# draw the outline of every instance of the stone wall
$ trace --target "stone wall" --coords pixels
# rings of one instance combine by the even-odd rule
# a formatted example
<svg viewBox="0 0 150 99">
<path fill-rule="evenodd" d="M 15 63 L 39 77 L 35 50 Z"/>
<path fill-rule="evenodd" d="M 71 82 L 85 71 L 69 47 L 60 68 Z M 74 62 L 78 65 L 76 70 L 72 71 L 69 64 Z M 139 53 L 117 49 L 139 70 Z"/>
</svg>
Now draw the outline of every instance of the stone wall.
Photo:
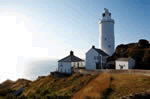
<svg viewBox="0 0 150 99">
<path fill-rule="evenodd" d="M 150 70 L 140 70 L 136 69 L 122 70 L 118 70 L 110 69 L 106 69 L 100 70 L 102 69 L 98 70 L 100 69 L 95 70 L 91 70 L 81 69 L 74 69 L 74 72 L 78 73 L 89 74 L 95 72 L 99 72 L 108 73 L 112 74 L 110 73 L 117 74 L 134 74 L 145 75 L 150 76 Z"/>
<path fill-rule="evenodd" d="M 128 70 L 103 70 L 102 72 L 110 73 L 119 74 L 123 73 L 128 74 L 145 74 L 143 75 L 148 74 L 150 75 L 150 70 L 138 70 L 134 69 L 130 69 Z"/>
</svg>

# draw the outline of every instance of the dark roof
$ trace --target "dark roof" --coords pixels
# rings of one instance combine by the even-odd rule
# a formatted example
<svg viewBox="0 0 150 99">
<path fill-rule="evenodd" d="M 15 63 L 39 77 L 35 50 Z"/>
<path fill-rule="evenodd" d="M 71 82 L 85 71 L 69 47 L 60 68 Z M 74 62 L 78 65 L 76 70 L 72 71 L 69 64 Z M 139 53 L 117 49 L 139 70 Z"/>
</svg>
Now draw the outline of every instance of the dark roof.
<svg viewBox="0 0 150 99">
<path fill-rule="evenodd" d="M 126 58 L 121 58 L 115 59 L 118 61 L 128 61 L 132 58 L 130 57 Z"/>
<path fill-rule="evenodd" d="M 58 61 L 59 62 L 74 62 L 85 61 L 81 59 L 75 56 L 74 57 L 73 51 L 71 51 L 69 56 L 66 57 Z"/>
<path fill-rule="evenodd" d="M 100 49 L 94 48 L 97 52 L 103 56 L 109 56 L 109 55 Z"/>
</svg>

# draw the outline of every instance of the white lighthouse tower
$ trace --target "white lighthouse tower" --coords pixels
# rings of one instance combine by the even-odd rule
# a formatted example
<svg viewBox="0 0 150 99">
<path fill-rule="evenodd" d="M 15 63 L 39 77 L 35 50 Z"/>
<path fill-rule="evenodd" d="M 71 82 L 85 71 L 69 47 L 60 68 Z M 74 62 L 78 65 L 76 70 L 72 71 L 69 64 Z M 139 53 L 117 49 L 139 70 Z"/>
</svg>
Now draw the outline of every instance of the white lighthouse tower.
<svg viewBox="0 0 150 99">
<path fill-rule="evenodd" d="M 111 56 L 114 52 L 114 48 L 115 44 L 113 43 L 115 43 L 114 30 L 114 19 L 111 19 L 111 13 L 107 10 L 109 9 L 104 8 L 104 13 L 102 13 L 102 18 L 103 19 L 99 20 L 99 45 L 100 49 L 107 53 L 107 54 Z"/>
</svg>

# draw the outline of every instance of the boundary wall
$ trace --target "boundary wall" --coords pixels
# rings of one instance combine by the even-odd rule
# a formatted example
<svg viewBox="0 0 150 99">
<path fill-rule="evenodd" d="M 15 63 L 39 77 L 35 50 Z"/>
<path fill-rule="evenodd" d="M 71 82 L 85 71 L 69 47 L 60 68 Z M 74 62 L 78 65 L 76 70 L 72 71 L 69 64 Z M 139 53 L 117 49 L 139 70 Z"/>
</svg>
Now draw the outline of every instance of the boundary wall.
<svg viewBox="0 0 150 99">
<path fill-rule="evenodd" d="M 145 75 L 150 76 L 150 70 L 146 70 L 134 69 L 122 70 L 108 69 L 101 69 L 103 70 L 99 69 L 93 70 L 79 69 L 74 69 L 74 72 L 78 73 L 89 74 L 99 72 L 108 73 L 112 74 L 110 73 L 115 74 L 134 74 Z"/>
</svg>

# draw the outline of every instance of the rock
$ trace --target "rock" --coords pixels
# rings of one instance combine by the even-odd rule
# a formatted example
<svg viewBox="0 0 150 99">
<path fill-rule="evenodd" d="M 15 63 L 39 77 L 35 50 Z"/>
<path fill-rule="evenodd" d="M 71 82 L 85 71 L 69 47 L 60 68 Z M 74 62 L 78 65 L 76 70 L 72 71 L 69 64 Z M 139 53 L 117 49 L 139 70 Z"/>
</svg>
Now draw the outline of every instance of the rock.
<svg viewBox="0 0 150 99">
<path fill-rule="evenodd" d="M 107 59 L 107 63 L 112 62 L 110 61 L 114 61 L 118 58 L 123 57 L 132 57 L 134 60 L 135 58 L 136 64 L 135 68 L 138 69 L 150 69 L 149 64 L 150 66 L 150 45 L 148 41 L 143 39 L 140 39 L 137 43 L 121 44 L 117 46 L 115 51 L 112 56 L 108 57 Z M 109 66 L 107 68 L 115 69 L 115 65 L 112 64 L 112 66 L 108 64 L 105 65 Z"/>
<path fill-rule="evenodd" d="M 142 39 L 141 38 L 137 44 L 138 47 L 141 48 L 148 48 L 149 46 L 149 42 L 146 40 Z"/>
</svg>

